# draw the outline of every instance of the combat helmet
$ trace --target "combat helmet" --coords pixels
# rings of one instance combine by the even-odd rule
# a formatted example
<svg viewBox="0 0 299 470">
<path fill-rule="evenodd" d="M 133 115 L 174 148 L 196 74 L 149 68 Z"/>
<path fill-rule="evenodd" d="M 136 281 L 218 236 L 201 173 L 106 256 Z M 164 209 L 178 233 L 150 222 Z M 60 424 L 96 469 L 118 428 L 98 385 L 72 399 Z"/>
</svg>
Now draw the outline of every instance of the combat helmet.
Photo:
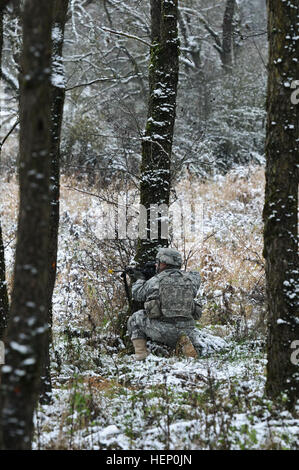
<svg viewBox="0 0 299 470">
<path fill-rule="evenodd" d="M 181 255 L 177 250 L 170 248 L 160 248 L 158 251 L 156 258 L 157 262 L 162 263 L 164 263 L 170 266 L 175 266 L 173 267 L 181 268 L 182 264 L 182 259 Z"/>
</svg>

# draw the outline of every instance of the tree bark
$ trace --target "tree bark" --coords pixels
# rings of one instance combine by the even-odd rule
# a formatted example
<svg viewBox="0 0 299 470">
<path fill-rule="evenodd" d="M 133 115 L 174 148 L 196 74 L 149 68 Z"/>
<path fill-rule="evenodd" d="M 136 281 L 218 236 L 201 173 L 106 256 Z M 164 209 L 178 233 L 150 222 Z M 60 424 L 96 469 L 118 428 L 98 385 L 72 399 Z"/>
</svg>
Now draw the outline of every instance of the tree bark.
<svg viewBox="0 0 299 470">
<path fill-rule="evenodd" d="M 222 64 L 224 71 L 228 72 L 232 72 L 232 56 L 233 34 L 233 21 L 235 6 L 235 0 L 227 0 L 226 5 L 223 21 L 222 30 L 223 31 L 222 36 L 222 51 L 221 56 Z"/>
<path fill-rule="evenodd" d="M 47 313 L 48 311 L 49 333 L 45 347 L 45 361 L 42 376 L 42 384 L 40 401 L 48 404 L 51 400 L 51 392 L 52 390 L 50 368 L 50 349 L 52 342 L 52 299 L 56 279 L 59 219 L 60 178 L 60 150 L 61 132 L 65 94 L 64 74 L 62 58 L 65 26 L 67 19 L 68 4 L 70 0 L 55 0 L 53 7 L 52 60 L 53 67 L 51 101 L 51 119 L 52 123 L 51 142 L 51 158 L 50 193 L 51 205 L 48 262 L 49 273 L 47 293 L 48 298 Z"/>
<path fill-rule="evenodd" d="M 220 56 L 222 67 L 225 72 L 232 72 L 232 65 L 233 27 L 233 19 L 235 11 L 235 0 L 227 0 L 226 3 L 223 20 L 222 27 L 222 40 L 219 35 L 209 24 L 207 20 L 203 17 L 199 15 L 199 20 L 210 35 L 213 38 L 214 42 L 213 46 L 219 54 Z"/>
<path fill-rule="evenodd" d="M 8 317 L 9 303 L 6 283 L 5 260 L 5 255 L 3 242 L 1 221 L 0 223 L 0 340 L 3 340 L 5 332 L 7 325 Z M 6 0 L 1 0 L 0 3 L 0 80 L 2 76 L 2 60 L 3 38 L 3 20 L 4 10 L 10 1 Z M 1 156 L 1 147 L 0 149 L 0 158 Z"/>
<path fill-rule="evenodd" d="M 48 333 L 47 314 L 48 299 L 47 295 L 50 207 L 49 188 L 50 166 L 51 118 L 51 39 L 52 3 L 47 0 L 25 0 L 23 12 L 23 46 L 21 58 L 20 97 L 20 166 L 19 170 L 20 190 L 20 203 L 13 289 L 7 337 L 6 362 L 2 369 L 1 424 L 3 431 L 3 441 L 2 446 L 6 449 L 30 449 L 33 435 L 33 415 L 40 389 L 40 378 L 46 337 Z"/>
<path fill-rule="evenodd" d="M 163 237 L 161 231 L 161 224 L 157 212 L 155 215 L 156 219 L 154 223 L 151 214 L 151 207 L 163 205 L 168 210 L 169 206 L 171 177 L 170 172 L 171 157 L 174 127 L 176 112 L 176 100 L 179 65 L 179 45 L 177 24 L 178 20 L 178 0 L 151 0 L 151 42 L 149 73 L 149 89 L 148 118 L 142 144 L 142 154 L 140 192 L 140 204 L 145 208 L 146 214 L 140 214 L 140 223 L 142 215 L 146 218 L 143 236 L 138 239 L 135 261 L 140 264 L 155 259 L 158 246 L 168 246 L 168 239 Z M 127 312 L 119 317 L 118 326 L 118 331 L 128 350 L 133 346 L 127 335 L 127 320 L 131 314 L 144 306 L 131 298 Z M 151 239 L 153 224 L 157 223 L 157 239 Z M 132 296 L 129 291 L 126 296 Z M 128 285 L 126 291 L 131 290 Z"/>
<path fill-rule="evenodd" d="M 1 224 L 0 227 L 0 341 L 3 341 L 5 333 L 7 326 L 8 319 L 9 303 L 6 282 L 5 265 L 4 250 Z"/>
<path fill-rule="evenodd" d="M 158 246 L 168 246 L 168 239 L 161 234 L 161 224 L 157 218 L 158 234 L 156 239 L 151 239 L 150 222 L 150 211 L 152 205 L 169 207 L 171 177 L 170 170 L 173 136 L 176 112 L 176 102 L 179 62 L 178 58 L 179 52 L 179 44 L 177 24 L 178 20 L 178 2 L 170 0 L 151 0 L 152 39 L 151 52 L 149 70 L 149 92 L 148 117 L 142 145 L 142 155 L 140 193 L 140 202 L 147 212 L 146 237 L 139 239 L 136 256 L 136 261 L 142 263 L 155 258 Z"/>
<path fill-rule="evenodd" d="M 285 394 L 289 408 L 293 407 L 298 396 L 298 365 L 291 360 L 293 342 L 299 340 L 299 318 L 296 288 L 298 278 L 297 229 L 298 218 L 297 214 L 298 202 L 298 137 L 299 133 L 298 106 L 291 101 L 292 81 L 298 79 L 298 66 L 299 48 L 298 9 L 293 7 L 292 2 L 283 2 L 279 0 L 268 0 L 267 5 L 268 11 L 269 71 L 267 97 L 267 126 L 266 149 L 266 182 L 264 214 L 264 254 L 266 261 L 266 277 L 267 285 L 269 330 L 267 347 L 268 351 L 267 379 L 266 390 L 269 396 L 275 399 Z"/>
</svg>

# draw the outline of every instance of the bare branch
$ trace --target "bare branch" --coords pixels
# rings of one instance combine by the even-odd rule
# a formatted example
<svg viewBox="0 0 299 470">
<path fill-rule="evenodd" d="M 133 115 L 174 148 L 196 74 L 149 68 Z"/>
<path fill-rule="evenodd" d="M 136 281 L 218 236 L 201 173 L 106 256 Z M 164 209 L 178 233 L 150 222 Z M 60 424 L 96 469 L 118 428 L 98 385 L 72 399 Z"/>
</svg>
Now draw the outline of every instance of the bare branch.
<svg viewBox="0 0 299 470">
<path fill-rule="evenodd" d="M 139 36 L 131 35 L 129 34 L 121 31 L 117 31 L 104 27 L 100 27 L 98 28 L 104 30 L 102 31 L 110 32 L 110 33 L 136 40 L 148 46 L 149 47 L 151 47 L 151 44 L 148 42 L 138 37 Z"/>
<path fill-rule="evenodd" d="M 2 75 L 1 77 L 4 82 L 13 90 L 18 92 L 19 90 L 17 83 L 15 82 L 13 77 L 8 74 L 5 70 L 6 69 L 2 69 Z"/>
<path fill-rule="evenodd" d="M 19 123 L 20 121 L 18 120 L 12 127 L 6 135 L 0 144 L 0 153 L 1 151 L 3 146 L 6 141 L 15 129 Z"/>
</svg>

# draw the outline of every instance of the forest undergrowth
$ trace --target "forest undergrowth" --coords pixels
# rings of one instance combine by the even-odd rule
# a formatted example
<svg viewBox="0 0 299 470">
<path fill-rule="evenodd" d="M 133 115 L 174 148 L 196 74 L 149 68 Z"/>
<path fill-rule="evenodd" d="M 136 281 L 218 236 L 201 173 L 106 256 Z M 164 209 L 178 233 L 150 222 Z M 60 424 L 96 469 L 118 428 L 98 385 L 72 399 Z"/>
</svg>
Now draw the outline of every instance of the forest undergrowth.
<svg viewBox="0 0 299 470">
<path fill-rule="evenodd" d="M 276 405 L 264 395 L 266 359 L 266 326 L 262 212 L 264 189 L 264 167 L 237 167 L 225 176 L 216 176 L 208 181 L 200 181 L 188 172 L 176 185 L 172 195 L 174 203 L 199 208 L 200 217 L 194 221 L 191 210 L 189 222 L 191 229 L 187 236 L 171 233 L 171 244 L 182 252 L 185 269 L 201 271 L 204 306 L 203 316 L 196 326 L 205 334 L 220 336 L 226 340 L 227 348 L 217 353 L 209 353 L 198 359 L 176 357 L 172 351 L 149 344 L 151 353 L 145 362 L 135 364 L 118 333 L 118 315 L 128 307 L 125 292 L 119 271 L 132 261 L 136 247 L 136 239 L 105 239 L 99 220 L 106 217 L 111 235 L 114 229 L 113 220 L 120 203 L 125 205 L 128 224 L 133 224 L 139 195 L 133 186 L 123 182 L 116 182 L 102 190 L 96 182 L 89 186 L 88 180 L 61 176 L 61 209 L 57 281 L 54 296 L 54 314 L 52 360 L 53 403 L 39 407 L 36 413 L 34 448 L 40 449 L 298 449 L 299 414 L 292 415 L 284 409 L 284 397 Z M 2 178 L 1 203 L 8 285 L 11 289 L 16 230 L 18 201 L 16 177 Z"/>
</svg>

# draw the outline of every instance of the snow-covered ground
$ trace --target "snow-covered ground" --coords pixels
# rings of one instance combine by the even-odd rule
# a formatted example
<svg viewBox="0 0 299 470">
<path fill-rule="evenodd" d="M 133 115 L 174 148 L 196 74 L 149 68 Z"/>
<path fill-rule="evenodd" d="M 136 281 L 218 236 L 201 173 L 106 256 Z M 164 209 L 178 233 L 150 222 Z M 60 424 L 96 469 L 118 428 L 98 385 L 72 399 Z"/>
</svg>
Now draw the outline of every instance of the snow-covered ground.
<svg viewBox="0 0 299 470">
<path fill-rule="evenodd" d="M 176 357 L 168 351 L 158 350 L 149 344 L 152 354 L 143 363 L 134 363 L 117 334 L 117 317 L 126 307 L 126 300 L 121 278 L 114 270 L 121 269 L 134 255 L 135 241 L 106 241 L 99 238 L 97 230 L 103 199 L 116 200 L 119 192 L 98 191 L 74 180 L 62 178 L 61 215 L 57 281 L 54 297 L 54 346 L 52 356 L 53 404 L 39 407 L 35 417 L 34 449 L 157 449 L 298 449 L 299 415 L 292 416 L 280 406 L 267 399 L 264 390 L 266 375 L 264 281 L 262 247 L 263 167 L 237 168 L 225 176 L 203 183 L 188 177 L 176 186 L 177 199 L 203 205 L 201 226 L 196 226 L 188 239 L 174 239 L 173 244 L 183 253 L 187 268 L 199 270 L 202 274 L 205 309 L 198 327 L 207 340 L 212 336 L 225 339 L 227 346 L 215 354 L 207 347 L 204 356 L 196 360 Z M 17 185 L 14 179 L 7 181 L 2 179 L 1 218 L 4 234 L 8 280 L 11 285 L 15 238 L 17 209 Z M 78 190 L 100 195 L 99 198 Z"/>
<path fill-rule="evenodd" d="M 75 449 L 173 450 L 218 449 L 298 449 L 298 434 L 299 420 L 276 407 L 264 397 L 265 372 L 266 358 L 258 341 L 240 343 L 230 342 L 227 352 L 198 359 L 180 359 L 173 356 L 168 358 L 151 355 L 142 363 L 135 363 L 130 355 L 121 356 L 117 353 L 94 355 L 95 365 L 84 370 L 78 365 L 63 364 L 54 386 L 54 403 L 39 409 L 36 417 L 37 429 L 35 448 L 48 449 L 66 448 Z"/>
</svg>

